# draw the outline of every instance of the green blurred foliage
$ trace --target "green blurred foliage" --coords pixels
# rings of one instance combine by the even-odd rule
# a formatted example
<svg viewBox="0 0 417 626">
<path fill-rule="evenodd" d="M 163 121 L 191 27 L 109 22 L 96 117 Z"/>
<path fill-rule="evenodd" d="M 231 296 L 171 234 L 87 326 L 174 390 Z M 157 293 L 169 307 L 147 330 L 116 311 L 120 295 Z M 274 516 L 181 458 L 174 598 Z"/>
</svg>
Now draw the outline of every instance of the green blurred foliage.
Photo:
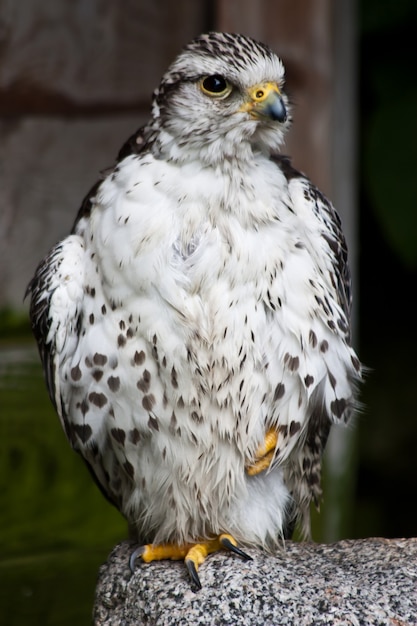
<svg viewBox="0 0 417 626">
<path fill-rule="evenodd" d="M 0 561 L 0 583 L 1 624 L 9 626 L 90 626 L 98 564 L 104 560 L 106 556 L 102 551 L 76 551 L 58 552 L 18 559 Z"/>
<path fill-rule="evenodd" d="M 33 342 L 30 348 L 23 344 L 10 348 L 0 345 L 0 490 L 1 496 L 0 519 L 0 601 L 3 623 L 21 625 L 26 624 L 90 624 L 94 589 L 98 568 L 115 544 L 128 536 L 125 520 L 103 497 L 93 482 L 81 458 L 70 449 L 46 391 L 38 355 Z"/>
<path fill-rule="evenodd" d="M 396 255 L 409 267 L 417 267 L 417 73 L 415 69 L 415 57 L 412 53 L 417 36 L 417 3 L 413 0 L 362 0 L 361 5 L 361 67 L 362 73 L 361 94 L 361 113 L 366 117 L 362 136 L 364 176 L 363 180 L 370 202 L 385 238 Z"/>
<path fill-rule="evenodd" d="M 7 307 L 0 309 L 0 338 L 4 343 L 8 340 L 19 340 L 23 337 L 27 337 L 31 336 L 30 324 L 28 315 L 24 313 L 14 311 L 10 308 Z"/>
<path fill-rule="evenodd" d="M 415 0 L 360 0 L 359 4 L 360 16 L 360 27 L 363 35 L 368 35 L 374 32 L 380 33 L 382 31 L 389 30 L 392 28 L 414 19 L 417 15 L 417 6 Z"/>
<path fill-rule="evenodd" d="M 10 363 L 1 376 L 1 403 L 0 474 L 2 482 L 2 506 L 0 510 L 0 523 L 2 530 L 0 537 L 0 553 L 4 556 L 14 555 L 20 550 L 26 550 L 33 544 L 33 550 L 43 553 L 48 550 L 110 546 L 119 538 L 123 538 L 124 522 L 119 513 L 107 503 L 91 479 L 88 471 L 80 457 L 70 449 L 58 419 L 47 395 L 38 359 L 34 362 Z"/>
<path fill-rule="evenodd" d="M 385 236 L 394 250 L 400 257 L 404 263 L 412 267 L 417 266 L 417 99 L 417 86 L 414 92 L 410 90 L 382 103 L 373 116 L 366 139 L 366 150 L 364 155 L 366 174 L 369 185 L 369 193 Z"/>
</svg>

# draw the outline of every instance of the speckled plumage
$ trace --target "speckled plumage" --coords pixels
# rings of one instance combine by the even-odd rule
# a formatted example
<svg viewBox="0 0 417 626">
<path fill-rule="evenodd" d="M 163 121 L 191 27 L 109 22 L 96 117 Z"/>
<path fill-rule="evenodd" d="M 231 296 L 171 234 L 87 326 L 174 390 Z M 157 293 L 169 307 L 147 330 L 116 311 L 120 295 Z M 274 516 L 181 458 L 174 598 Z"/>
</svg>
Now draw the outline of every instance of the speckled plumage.
<svg viewBox="0 0 417 626">
<path fill-rule="evenodd" d="M 83 203 L 71 234 L 51 250 L 30 282 L 32 324 L 44 366 L 49 392 L 71 445 L 84 457 L 104 493 L 121 511 L 142 542 L 192 542 L 227 531 L 244 545 L 276 546 L 298 518 L 306 532 L 310 500 L 319 501 L 321 457 L 332 422 L 346 422 L 355 406 L 355 383 L 360 380 L 360 364 L 350 344 L 350 283 L 346 247 L 338 216 L 326 198 L 278 152 L 289 120 L 253 115 L 243 107 L 253 86 L 272 83 L 282 90 L 283 66 L 270 49 L 243 36 L 211 33 L 191 42 L 169 69 L 155 93 L 151 120 L 122 147 L 117 164 L 92 190 Z M 279 432 L 273 465 L 265 472 L 249 477 L 245 468 L 255 460 L 256 452 L 271 426 Z M 201 83 L 205 76 L 225 77 L 231 90 L 224 97 L 205 93 Z M 280 106 L 289 106 L 281 91 Z"/>
</svg>

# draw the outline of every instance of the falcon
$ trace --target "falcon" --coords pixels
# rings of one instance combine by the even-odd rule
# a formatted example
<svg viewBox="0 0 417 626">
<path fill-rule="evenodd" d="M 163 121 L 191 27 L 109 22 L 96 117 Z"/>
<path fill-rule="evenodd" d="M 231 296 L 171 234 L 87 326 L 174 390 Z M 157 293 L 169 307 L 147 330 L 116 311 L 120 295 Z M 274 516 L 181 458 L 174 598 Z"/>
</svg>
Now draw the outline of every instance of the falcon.
<svg viewBox="0 0 417 626">
<path fill-rule="evenodd" d="M 122 147 L 115 166 L 96 184 L 84 200 L 70 234 L 49 251 L 29 285 L 31 322 L 40 352 L 49 393 L 71 446 L 82 456 L 105 496 L 123 513 L 139 545 L 131 555 L 132 570 L 137 560 L 184 559 L 195 586 L 200 587 L 198 568 L 208 554 L 226 548 L 248 559 L 250 548 L 277 549 L 297 524 L 308 537 L 310 504 L 321 500 L 320 473 L 322 455 L 332 423 L 346 423 L 356 407 L 356 388 L 361 378 L 361 366 L 350 342 L 351 289 L 346 245 L 337 213 L 324 195 L 279 152 L 290 123 L 289 103 L 283 90 L 284 70 L 281 61 L 268 47 L 242 35 L 211 32 L 192 40 L 168 69 L 154 95 L 150 120 Z"/>
</svg>

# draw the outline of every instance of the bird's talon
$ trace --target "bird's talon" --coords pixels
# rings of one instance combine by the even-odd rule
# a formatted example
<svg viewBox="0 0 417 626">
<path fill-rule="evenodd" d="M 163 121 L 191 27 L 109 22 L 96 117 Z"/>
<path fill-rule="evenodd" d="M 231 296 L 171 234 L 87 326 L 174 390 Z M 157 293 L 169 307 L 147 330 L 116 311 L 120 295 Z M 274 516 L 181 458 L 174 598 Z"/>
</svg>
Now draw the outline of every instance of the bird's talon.
<svg viewBox="0 0 417 626">
<path fill-rule="evenodd" d="M 253 560 L 252 557 L 245 552 L 240 548 L 232 541 L 232 537 L 228 535 L 221 535 L 219 539 L 222 546 L 238 555 L 245 560 Z"/>
<path fill-rule="evenodd" d="M 134 550 L 129 559 L 129 565 L 130 569 L 134 574 L 135 570 L 136 560 L 138 557 L 143 555 L 145 546 L 140 546 Z"/>
<path fill-rule="evenodd" d="M 202 587 L 197 571 L 197 567 L 193 560 L 190 558 L 186 558 L 185 561 L 184 561 L 191 579 L 195 586 L 200 590 Z"/>
</svg>

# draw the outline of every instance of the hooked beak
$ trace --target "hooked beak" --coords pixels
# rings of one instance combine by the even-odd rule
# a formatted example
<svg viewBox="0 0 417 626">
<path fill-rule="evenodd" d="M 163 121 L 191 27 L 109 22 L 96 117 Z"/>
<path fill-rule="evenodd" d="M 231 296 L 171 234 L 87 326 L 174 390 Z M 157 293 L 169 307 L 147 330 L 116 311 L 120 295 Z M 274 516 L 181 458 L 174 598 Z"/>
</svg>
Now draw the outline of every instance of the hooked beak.
<svg viewBox="0 0 417 626">
<path fill-rule="evenodd" d="M 248 112 L 254 119 L 267 119 L 280 122 L 285 122 L 287 118 L 287 111 L 283 99 L 276 83 L 272 82 L 266 82 L 254 86 L 249 91 L 249 98 L 239 109 L 240 112 Z"/>
</svg>

